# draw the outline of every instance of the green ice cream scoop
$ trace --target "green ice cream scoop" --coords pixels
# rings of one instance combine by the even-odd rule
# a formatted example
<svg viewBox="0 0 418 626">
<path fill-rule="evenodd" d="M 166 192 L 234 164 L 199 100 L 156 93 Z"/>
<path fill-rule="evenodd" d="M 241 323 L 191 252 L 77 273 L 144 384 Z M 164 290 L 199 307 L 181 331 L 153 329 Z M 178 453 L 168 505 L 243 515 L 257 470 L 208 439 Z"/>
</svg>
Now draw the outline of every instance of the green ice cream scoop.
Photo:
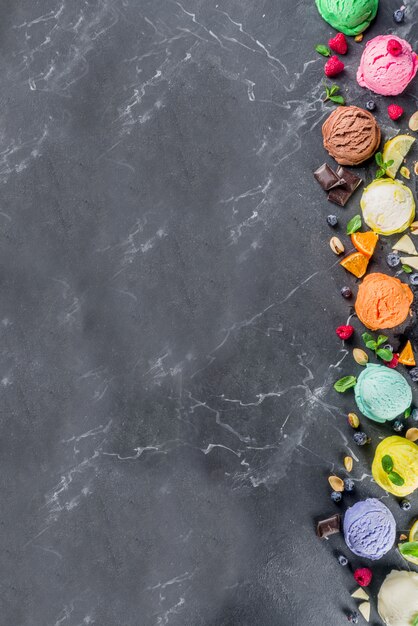
<svg viewBox="0 0 418 626">
<path fill-rule="evenodd" d="M 357 381 L 355 388 L 355 400 L 360 411 L 366 416 L 372 420 L 381 423 L 392 420 L 405 412 L 410 407 L 412 400 L 412 392 L 410 386 L 402 375 L 398 372 L 383 365 L 372 364 L 368 364 L 361 373 Z"/>
<path fill-rule="evenodd" d="M 317 7 L 323 19 L 331 25 L 335 29 L 347 35 L 354 36 L 359 34 L 366 30 L 377 14 L 378 6 L 378 0 L 316 0 Z"/>
</svg>

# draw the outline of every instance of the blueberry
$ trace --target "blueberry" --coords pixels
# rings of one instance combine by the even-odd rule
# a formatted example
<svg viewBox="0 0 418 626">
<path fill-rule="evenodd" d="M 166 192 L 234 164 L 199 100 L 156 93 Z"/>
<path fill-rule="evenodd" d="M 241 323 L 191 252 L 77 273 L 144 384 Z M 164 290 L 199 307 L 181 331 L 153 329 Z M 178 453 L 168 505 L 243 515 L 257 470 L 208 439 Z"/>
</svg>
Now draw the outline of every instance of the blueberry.
<svg viewBox="0 0 418 626">
<path fill-rule="evenodd" d="M 409 501 L 410 500 L 404 499 L 400 501 L 400 506 L 403 511 L 409 511 L 411 508 L 411 502 Z"/>
<path fill-rule="evenodd" d="M 389 253 L 386 258 L 387 264 L 392 268 L 397 267 L 400 263 L 400 258 L 398 254 L 396 253 Z"/>
<path fill-rule="evenodd" d="M 338 220 L 337 216 L 333 215 L 328 215 L 327 218 L 327 223 L 332 227 L 333 227 L 337 226 L 338 222 Z"/>
<path fill-rule="evenodd" d="M 412 273 L 414 274 L 410 274 L 409 280 L 412 285 L 418 285 L 418 273 Z"/>
<path fill-rule="evenodd" d="M 333 491 L 331 494 L 331 499 L 336 503 L 340 502 L 342 499 L 342 494 L 341 492 Z"/>
<path fill-rule="evenodd" d="M 367 102 L 366 105 L 367 110 L 372 111 L 374 111 L 376 108 L 376 103 L 372 100 L 371 100 Z"/>
<path fill-rule="evenodd" d="M 348 564 L 348 560 L 344 555 L 340 554 L 339 556 L 338 554 L 338 561 L 340 565 L 344 567 L 345 566 Z"/>
<path fill-rule="evenodd" d="M 344 298 L 349 299 L 352 297 L 352 293 L 351 289 L 347 286 L 344 286 L 341 290 L 341 294 Z"/>
<path fill-rule="evenodd" d="M 409 370 L 409 374 L 413 382 L 418 382 L 418 367 L 414 367 L 413 369 Z"/>
<path fill-rule="evenodd" d="M 369 443 L 370 440 L 366 433 L 365 433 L 361 431 L 358 431 L 354 433 L 353 437 L 354 441 L 357 445 L 362 446 L 368 443 Z"/>
<path fill-rule="evenodd" d="M 404 428 L 404 423 L 402 420 L 398 419 L 393 422 L 393 430 L 397 432 L 402 432 Z"/>
<path fill-rule="evenodd" d="M 359 620 L 359 613 L 356 611 L 352 611 L 354 612 L 350 612 L 347 616 L 347 618 L 349 622 L 354 624 L 358 624 Z"/>
<path fill-rule="evenodd" d="M 349 492 L 353 491 L 355 487 L 355 483 L 353 479 L 349 478 L 345 478 L 347 479 L 344 479 L 344 486 L 346 491 Z"/>
<path fill-rule="evenodd" d="M 397 23 L 402 23 L 404 19 L 405 13 L 406 12 L 402 9 L 397 9 L 399 10 L 394 11 L 393 16 L 394 21 Z"/>
<path fill-rule="evenodd" d="M 411 419 L 416 422 L 418 422 L 418 409 L 416 408 L 414 408 L 411 413 Z"/>
</svg>

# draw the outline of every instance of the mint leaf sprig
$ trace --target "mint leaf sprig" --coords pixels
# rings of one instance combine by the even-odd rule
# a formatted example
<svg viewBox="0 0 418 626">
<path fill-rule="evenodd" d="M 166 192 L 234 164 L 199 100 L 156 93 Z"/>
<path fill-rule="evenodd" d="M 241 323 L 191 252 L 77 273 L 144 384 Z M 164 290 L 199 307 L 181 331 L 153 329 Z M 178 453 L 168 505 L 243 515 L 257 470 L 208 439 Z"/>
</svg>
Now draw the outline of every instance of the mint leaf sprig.
<svg viewBox="0 0 418 626">
<path fill-rule="evenodd" d="M 376 355 L 378 357 L 387 362 L 391 361 L 393 357 L 392 351 L 386 348 L 381 347 L 388 339 L 388 337 L 384 335 L 379 335 L 376 340 L 368 333 L 363 333 L 362 338 L 367 348 L 373 351 Z"/>
<path fill-rule="evenodd" d="M 342 393 L 355 386 L 357 381 L 356 377 L 352 376 L 345 376 L 334 383 L 334 388 L 337 392 Z"/>
<path fill-rule="evenodd" d="M 392 457 L 389 455 L 384 455 L 381 461 L 382 467 L 385 472 L 388 476 L 389 480 L 396 486 L 403 486 L 405 481 L 394 469 L 394 465 Z"/>
<path fill-rule="evenodd" d="M 381 152 L 377 152 L 375 155 L 375 160 L 377 164 L 379 167 L 376 173 L 375 178 L 375 179 L 379 179 L 385 176 L 386 175 L 386 171 L 389 167 L 393 165 L 394 161 L 395 160 L 389 160 L 388 162 L 384 162 L 383 160 L 383 156 Z"/>
<path fill-rule="evenodd" d="M 362 223 L 361 216 L 359 215 L 355 215 L 347 224 L 346 230 L 346 234 L 349 235 L 354 233 L 358 231 L 362 227 Z"/>
<path fill-rule="evenodd" d="M 402 267 L 402 271 L 408 274 L 412 273 L 413 270 L 412 269 L 409 265 L 403 264 Z"/>
<path fill-rule="evenodd" d="M 340 87 L 337 85 L 333 85 L 329 86 L 325 85 L 326 98 L 322 101 L 326 102 L 329 100 L 333 102 L 338 104 L 343 105 L 345 104 L 345 100 L 343 96 L 339 95 L 338 92 L 340 91 Z"/>
<path fill-rule="evenodd" d="M 320 54 L 325 57 L 330 57 L 331 55 L 331 51 L 328 46 L 320 44 L 319 44 L 315 46 L 315 50 Z"/>
</svg>

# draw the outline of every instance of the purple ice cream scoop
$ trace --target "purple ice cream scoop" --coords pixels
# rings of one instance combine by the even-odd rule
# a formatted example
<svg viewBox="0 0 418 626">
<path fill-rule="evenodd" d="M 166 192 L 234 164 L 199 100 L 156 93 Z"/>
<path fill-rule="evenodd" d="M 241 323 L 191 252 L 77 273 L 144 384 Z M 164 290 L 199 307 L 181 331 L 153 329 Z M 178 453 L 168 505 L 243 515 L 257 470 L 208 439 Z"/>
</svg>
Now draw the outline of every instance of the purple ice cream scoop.
<svg viewBox="0 0 418 626">
<path fill-rule="evenodd" d="M 379 559 L 391 549 L 395 541 L 396 535 L 396 522 L 391 512 L 385 505 L 375 498 L 371 498 L 363 501 L 359 501 L 347 510 L 344 517 L 343 529 L 345 541 L 349 549 L 355 554 L 361 557 L 373 560 Z"/>
</svg>

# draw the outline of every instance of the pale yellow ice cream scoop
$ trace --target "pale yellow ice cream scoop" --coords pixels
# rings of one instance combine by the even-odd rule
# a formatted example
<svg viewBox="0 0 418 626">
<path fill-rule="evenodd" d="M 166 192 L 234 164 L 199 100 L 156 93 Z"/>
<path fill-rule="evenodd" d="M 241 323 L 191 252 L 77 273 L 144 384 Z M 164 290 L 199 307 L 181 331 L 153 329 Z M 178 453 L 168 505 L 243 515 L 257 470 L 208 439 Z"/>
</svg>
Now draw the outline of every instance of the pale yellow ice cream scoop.
<svg viewBox="0 0 418 626">
<path fill-rule="evenodd" d="M 378 611 L 381 618 L 386 626 L 411 626 L 417 623 L 414 619 L 418 619 L 418 573 L 410 571 L 402 571 L 392 570 L 386 577 L 381 586 L 378 596 Z"/>
</svg>

